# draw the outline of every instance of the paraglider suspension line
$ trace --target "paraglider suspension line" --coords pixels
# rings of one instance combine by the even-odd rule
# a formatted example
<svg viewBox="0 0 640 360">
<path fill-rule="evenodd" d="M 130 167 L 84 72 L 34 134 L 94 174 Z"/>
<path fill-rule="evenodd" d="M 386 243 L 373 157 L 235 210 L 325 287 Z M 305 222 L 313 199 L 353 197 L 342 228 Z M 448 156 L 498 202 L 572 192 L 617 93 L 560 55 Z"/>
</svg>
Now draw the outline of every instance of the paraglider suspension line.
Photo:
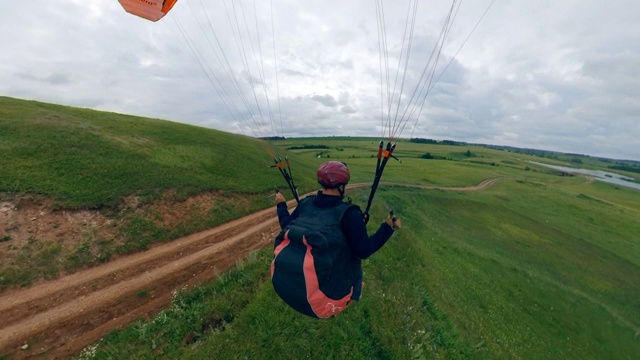
<svg viewBox="0 0 640 360">
<path fill-rule="evenodd" d="M 384 142 L 382 139 L 379 144 L 377 164 L 376 165 L 376 170 L 373 184 L 372 185 L 367 204 L 365 211 L 363 213 L 363 218 L 366 225 L 369 220 L 370 216 L 369 211 L 371 207 L 374 197 L 385 167 L 390 157 L 392 157 L 397 160 L 399 159 L 392 155 L 396 145 L 390 141 L 387 144 L 386 148 L 383 153 L 384 146 Z"/>
<path fill-rule="evenodd" d="M 285 157 L 286 161 L 286 168 L 284 167 L 280 158 L 274 156 L 275 165 L 271 167 L 277 167 L 280 172 L 286 181 L 288 186 L 292 192 L 295 199 L 298 204 L 299 202 L 299 198 L 296 187 L 293 180 L 292 175 L 291 169 L 288 157 Z"/>
</svg>

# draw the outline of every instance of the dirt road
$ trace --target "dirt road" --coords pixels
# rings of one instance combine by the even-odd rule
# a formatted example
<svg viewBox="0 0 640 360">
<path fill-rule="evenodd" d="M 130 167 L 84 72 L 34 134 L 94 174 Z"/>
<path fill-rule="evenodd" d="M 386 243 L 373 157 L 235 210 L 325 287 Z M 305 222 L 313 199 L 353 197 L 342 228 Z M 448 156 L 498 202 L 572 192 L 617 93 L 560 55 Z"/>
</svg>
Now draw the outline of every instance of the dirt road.
<svg viewBox="0 0 640 360">
<path fill-rule="evenodd" d="M 39 284 L 30 288 L 9 290 L 0 295 L 0 355 L 8 355 L 13 359 L 40 357 L 49 359 L 66 358 L 78 353 L 86 346 L 97 341 L 110 331 L 126 325 L 146 315 L 156 314 L 170 304 L 172 291 L 185 285 L 191 285 L 215 279 L 216 274 L 224 272 L 236 264 L 237 259 L 245 258 L 250 252 L 268 246 L 279 229 L 274 207 L 269 208 L 214 228 L 153 247 L 147 251 L 120 258 L 111 262 L 52 281 Z M 472 187 L 452 188 L 421 186 L 409 186 L 418 188 L 462 191 L 479 190 L 492 185 L 498 179 L 491 179 Z M 350 189 L 366 187 L 370 184 L 354 184 Z M 408 186 L 385 183 L 386 186 Z M 290 202 L 290 208 L 295 204 Z"/>
</svg>

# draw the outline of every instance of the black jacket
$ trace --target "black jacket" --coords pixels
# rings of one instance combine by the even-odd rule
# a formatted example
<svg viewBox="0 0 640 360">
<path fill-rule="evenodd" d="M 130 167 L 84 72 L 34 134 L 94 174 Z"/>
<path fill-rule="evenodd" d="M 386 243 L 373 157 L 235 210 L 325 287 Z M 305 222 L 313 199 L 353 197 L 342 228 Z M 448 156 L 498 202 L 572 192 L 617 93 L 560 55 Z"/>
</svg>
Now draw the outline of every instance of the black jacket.
<svg viewBox="0 0 640 360">
<path fill-rule="evenodd" d="M 384 245 L 392 235 L 394 230 L 384 221 L 372 236 L 368 236 L 367 230 L 363 220 L 362 213 L 359 208 L 354 206 L 348 209 L 345 213 L 342 219 L 342 230 L 347 240 L 349 247 L 354 255 L 361 259 L 365 259 L 374 253 Z M 338 206 L 343 200 L 343 196 L 337 196 L 325 195 L 319 190 L 314 200 L 314 205 L 320 208 L 333 207 Z M 277 205 L 277 213 L 281 228 L 283 228 L 293 220 L 298 217 L 297 208 L 290 215 L 286 203 L 282 202 Z"/>
</svg>

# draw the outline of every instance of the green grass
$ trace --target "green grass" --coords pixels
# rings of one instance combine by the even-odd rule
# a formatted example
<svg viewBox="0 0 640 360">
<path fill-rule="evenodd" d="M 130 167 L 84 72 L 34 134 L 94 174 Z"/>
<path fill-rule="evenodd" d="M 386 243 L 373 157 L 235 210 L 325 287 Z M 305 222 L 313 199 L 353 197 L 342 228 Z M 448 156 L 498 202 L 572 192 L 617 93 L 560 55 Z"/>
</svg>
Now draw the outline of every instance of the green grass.
<svg viewBox="0 0 640 360">
<path fill-rule="evenodd" d="M 270 249 L 261 250 L 254 262 L 225 274 L 225 280 L 200 287 L 192 292 L 185 292 L 179 306 L 184 313 L 176 323 L 164 322 L 163 330 L 140 340 L 140 327 L 149 327 L 168 316 L 163 314 L 146 322 L 141 322 L 122 332 L 114 332 L 98 346 L 98 358 L 117 358 L 134 350 L 137 358 L 244 358 L 291 359 L 304 358 L 405 359 L 409 358 L 492 359 L 531 358 L 562 359 L 631 359 L 640 352 L 639 331 L 640 255 L 635 234 L 640 232 L 637 220 L 640 204 L 630 211 L 621 211 L 621 204 L 601 205 L 572 192 L 583 184 L 540 185 L 527 181 L 505 180 L 482 192 L 452 192 L 395 188 L 381 188 L 372 219 L 380 219 L 392 206 L 402 218 L 404 226 L 381 250 L 364 263 L 365 298 L 331 320 L 314 320 L 298 314 L 286 306 L 275 294 L 268 279 Z M 192 327 L 167 336 L 166 331 L 178 328 L 186 321 Z M 226 317 L 224 328 L 208 325 Z M 366 197 L 366 192 L 351 194 L 358 201 Z M 156 344 L 169 342 L 175 344 L 158 349 Z M 593 193 L 603 193 L 595 186 Z M 630 189 L 626 195 L 636 196 Z"/>
<path fill-rule="evenodd" d="M 54 240 L 33 238 L 29 244 L 14 245 L 11 239 L 12 224 L 4 224 L 0 230 L 0 243 L 8 245 L 13 256 L 0 262 L 0 292 L 8 287 L 27 286 L 42 278 L 49 278 L 107 261 L 115 254 L 127 254 L 146 249 L 153 243 L 167 241 L 215 226 L 272 205 L 266 198 L 277 187 L 285 189 L 287 184 L 277 170 L 268 168 L 273 162 L 269 151 L 283 151 L 263 141 L 204 128 L 172 122 L 15 99 L 0 96 L 0 201 L 18 196 L 18 206 L 26 199 L 39 203 L 44 196 L 52 199 L 58 210 L 96 209 L 112 219 L 117 228 L 115 238 L 102 238 L 97 235 L 88 236 L 70 251 L 45 252 L 34 245 L 45 247 Z M 138 207 L 159 201 L 176 202 L 204 192 L 215 192 L 220 198 L 206 213 L 194 212 L 186 214 L 176 226 L 163 226 L 156 221 L 162 215 L 152 210 L 142 213 L 126 206 L 125 197 L 139 198 Z M 313 177 L 314 168 L 290 154 L 300 192 L 307 192 L 315 188 Z M 30 261 L 46 262 L 47 266 L 32 266 Z M 241 199 L 244 206 L 233 205 Z"/>
<path fill-rule="evenodd" d="M 399 141 L 396 154 L 403 162 L 390 161 L 382 181 L 437 186 L 470 186 L 492 177 L 501 179 L 489 189 L 473 192 L 380 187 L 372 210 L 371 233 L 391 208 L 402 218 L 404 227 L 380 251 L 364 262 L 364 299 L 333 319 L 319 321 L 302 316 L 285 305 L 274 292 L 269 280 L 270 248 L 255 253 L 213 283 L 176 291 L 171 307 L 155 317 L 141 320 L 124 329 L 110 333 L 102 341 L 89 347 L 81 357 L 102 359 L 213 358 L 321 359 L 332 358 L 375 359 L 445 358 L 450 359 L 634 359 L 640 352 L 640 247 L 640 191 L 592 181 L 582 177 L 560 177 L 527 161 L 541 161 L 535 155 L 476 146 L 447 146 Z M 136 195 L 148 203 L 173 193 L 176 200 L 207 191 L 220 191 L 220 200 L 207 213 L 187 217 L 177 227 L 164 227 L 155 222 L 162 214 L 123 211 L 122 240 L 91 238 L 64 254 L 54 241 L 31 238 L 18 252 L 21 261 L 30 265 L 16 274 L 11 266 L 0 268 L 0 279 L 13 277 L 25 283 L 108 260 L 109 254 L 137 251 L 156 241 L 164 241 L 218 224 L 270 205 L 264 196 L 275 186 L 285 187 L 277 171 L 266 169 L 272 162 L 260 141 L 187 125 L 0 97 L 0 150 L 8 156 L 1 157 L 0 192 L 15 194 L 33 193 L 53 197 L 60 208 L 118 209 L 125 196 Z M 301 148 L 287 151 L 302 192 L 314 189 L 314 168 L 328 159 L 348 162 L 354 182 L 372 182 L 378 140 L 363 138 L 274 140 L 273 147 L 324 145 L 329 149 Z M 585 157 L 584 167 L 606 170 L 609 162 Z M 367 189 L 349 194 L 356 203 L 364 205 L 368 196 Z M 9 234 L 1 234 L 4 246 L 13 246 Z M 445 160 L 427 160 L 420 157 L 428 152 Z M 241 208 L 232 204 L 243 199 L 249 205 Z M 146 297 L 145 289 L 136 296 Z"/>
<path fill-rule="evenodd" d="M 244 193 L 266 192 L 276 186 L 285 187 L 284 181 L 276 170 L 268 168 L 273 162 L 267 150 L 270 146 L 262 141 L 209 129 L 166 121 L 48 104 L 0 97 L 0 147 L 3 155 L 0 159 L 0 192 L 29 192 L 53 197 L 59 206 L 65 208 L 91 208 L 116 207 L 124 196 L 137 195 L 148 201 L 158 199 L 166 189 L 177 190 L 177 196 L 182 198 L 208 190 L 231 190 Z M 297 169 L 302 176 L 311 174 L 307 167 L 301 166 Z M 310 182 L 301 176 L 300 186 L 306 191 Z"/>
</svg>

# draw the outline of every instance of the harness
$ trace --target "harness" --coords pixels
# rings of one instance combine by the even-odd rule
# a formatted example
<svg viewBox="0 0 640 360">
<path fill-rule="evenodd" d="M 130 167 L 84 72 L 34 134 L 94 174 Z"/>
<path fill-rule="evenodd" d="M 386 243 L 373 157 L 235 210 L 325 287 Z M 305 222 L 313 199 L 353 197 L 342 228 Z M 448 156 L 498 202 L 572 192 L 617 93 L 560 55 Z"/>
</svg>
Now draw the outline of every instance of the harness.
<svg viewBox="0 0 640 360">
<path fill-rule="evenodd" d="M 324 318 L 336 315 L 345 309 L 350 303 L 357 272 L 360 267 L 360 260 L 352 254 L 342 229 L 341 222 L 346 210 L 357 205 L 345 203 L 329 208 L 319 208 L 314 203 L 315 196 L 310 196 L 301 200 L 298 206 L 299 216 L 284 228 L 276 238 L 274 245 L 274 257 L 271 267 L 272 283 L 276 292 L 289 306 L 302 313 L 311 317 Z"/>
</svg>

